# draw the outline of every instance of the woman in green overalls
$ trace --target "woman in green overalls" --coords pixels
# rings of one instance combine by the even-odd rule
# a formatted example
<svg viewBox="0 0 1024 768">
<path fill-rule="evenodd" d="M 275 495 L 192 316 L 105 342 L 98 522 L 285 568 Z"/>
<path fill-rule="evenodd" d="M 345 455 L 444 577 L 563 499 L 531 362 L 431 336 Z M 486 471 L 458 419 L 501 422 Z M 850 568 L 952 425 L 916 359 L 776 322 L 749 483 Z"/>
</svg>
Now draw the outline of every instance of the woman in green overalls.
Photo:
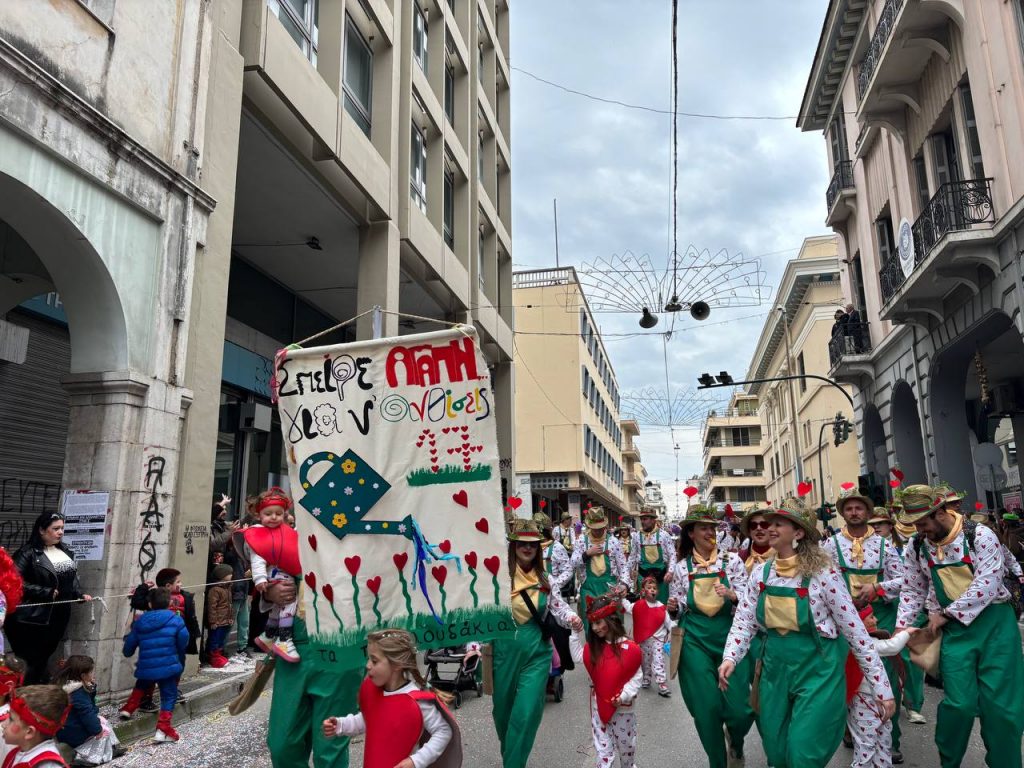
<svg viewBox="0 0 1024 768">
<path fill-rule="evenodd" d="M 607 535 L 608 522 L 603 508 L 593 507 L 587 511 L 584 521 L 587 530 L 578 537 L 572 556 L 572 564 L 578 574 L 578 592 L 577 611 L 584 624 L 584 633 L 588 625 L 585 608 L 587 596 L 596 598 L 611 592 L 620 595 L 625 594 L 629 581 L 628 567 L 618 540 Z"/>
<path fill-rule="evenodd" d="M 745 683 L 747 676 L 734 674 L 759 630 L 764 633 L 762 648 L 753 650 L 761 665 L 758 683 L 759 726 L 769 766 L 777 768 L 825 768 L 840 744 L 845 726 L 845 659 L 849 648 L 874 686 L 883 719 L 889 719 L 896 710 L 892 690 L 870 638 L 855 608 L 841 576 L 831 568 L 831 558 L 817 545 L 819 535 L 812 515 L 800 499 L 790 498 L 765 513 L 772 523 L 770 540 L 778 555 L 759 569 L 755 568 L 727 639 L 723 661 L 719 669 L 719 686 L 727 691 L 731 677 Z"/>
<path fill-rule="evenodd" d="M 525 768 L 542 718 L 547 682 L 552 660 L 552 643 L 543 636 L 540 623 L 546 611 L 550 612 L 562 626 L 568 627 L 573 614 L 556 593 L 551 593 L 540 547 L 542 535 L 533 520 L 517 520 L 509 536 L 508 566 L 512 583 L 511 611 L 518 630 L 514 638 L 497 640 L 493 643 L 493 718 L 501 747 L 503 768 Z"/>
<path fill-rule="evenodd" d="M 719 514 L 705 507 L 696 505 L 689 508 L 681 526 L 677 561 L 671 584 L 671 596 L 666 604 L 673 615 L 680 614 L 679 624 L 684 630 L 678 672 L 683 699 L 694 723 L 711 768 L 724 768 L 743 759 L 745 738 L 754 721 L 754 714 L 749 702 L 749 688 L 738 681 L 750 679 L 746 668 L 751 660 L 745 660 L 733 686 L 725 691 L 718 691 L 718 669 L 732 622 L 734 607 L 747 588 L 747 571 L 737 554 L 718 550 L 717 529 Z"/>
</svg>

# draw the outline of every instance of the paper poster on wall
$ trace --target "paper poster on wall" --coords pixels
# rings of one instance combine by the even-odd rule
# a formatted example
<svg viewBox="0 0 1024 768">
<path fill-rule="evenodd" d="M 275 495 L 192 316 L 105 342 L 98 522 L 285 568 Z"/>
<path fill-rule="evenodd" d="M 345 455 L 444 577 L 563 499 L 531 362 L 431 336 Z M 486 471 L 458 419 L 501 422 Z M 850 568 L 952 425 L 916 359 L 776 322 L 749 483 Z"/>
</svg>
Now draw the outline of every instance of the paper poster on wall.
<svg viewBox="0 0 1024 768">
<path fill-rule="evenodd" d="M 381 627 L 402 627 L 415 633 L 421 650 L 512 635 L 497 442 L 490 375 L 472 327 L 448 331 L 282 352 L 276 364 L 276 389 L 294 502 L 303 583 L 303 603 L 313 659 L 326 666 L 362 664 L 366 633 Z"/>
<path fill-rule="evenodd" d="M 78 561 L 101 561 L 104 553 L 106 523 L 109 506 L 109 493 L 100 491 L 76 490 L 65 490 L 62 495 L 61 512 L 65 519 L 63 542 L 73 551 Z"/>
</svg>

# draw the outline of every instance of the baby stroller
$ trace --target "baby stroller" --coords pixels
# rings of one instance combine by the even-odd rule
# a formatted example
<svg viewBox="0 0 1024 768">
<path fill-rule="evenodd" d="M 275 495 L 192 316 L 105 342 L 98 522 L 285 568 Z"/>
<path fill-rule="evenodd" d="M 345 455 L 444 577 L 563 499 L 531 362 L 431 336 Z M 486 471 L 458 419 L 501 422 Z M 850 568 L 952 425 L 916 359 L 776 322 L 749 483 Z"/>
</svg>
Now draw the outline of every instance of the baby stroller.
<svg viewBox="0 0 1024 768">
<path fill-rule="evenodd" d="M 475 690 L 478 698 L 483 695 L 482 670 L 480 666 L 482 655 L 479 643 L 469 644 L 427 651 L 424 657 L 427 673 L 427 681 L 429 685 L 441 691 L 451 693 L 454 697 L 452 704 L 454 709 L 460 708 L 463 702 L 463 691 Z M 445 677 L 443 667 L 457 667 Z"/>
</svg>

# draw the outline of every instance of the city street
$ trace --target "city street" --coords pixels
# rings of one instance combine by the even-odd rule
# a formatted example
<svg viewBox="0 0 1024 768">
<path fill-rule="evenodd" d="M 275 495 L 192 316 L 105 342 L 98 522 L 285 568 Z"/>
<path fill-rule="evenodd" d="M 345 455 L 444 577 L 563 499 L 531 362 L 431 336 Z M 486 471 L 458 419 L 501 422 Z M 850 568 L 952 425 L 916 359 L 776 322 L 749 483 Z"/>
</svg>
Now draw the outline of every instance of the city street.
<svg viewBox="0 0 1024 768">
<path fill-rule="evenodd" d="M 256 706 L 236 719 L 221 710 L 179 728 L 182 740 L 176 744 L 157 744 L 148 739 L 133 746 L 128 754 L 112 764 L 124 768 L 211 768 L 231 765 L 249 768 L 268 768 L 272 765 L 263 742 L 271 693 L 266 692 Z M 653 690 L 643 691 L 638 704 L 640 735 L 637 763 L 639 767 L 668 766 L 675 768 L 699 768 L 707 765 L 691 720 L 684 707 L 677 685 L 673 685 L 671 700 L 661 700 Z M 548 704 L 529 767 L 591 768 L 596 764 L 590 734 L 585 671 L 578 670 L 565 676 L 565 701 Z M 497 740 L 490 717 L 490 698 L 469 698 L 456 714 L 462 730 L 466 768 L 501 768 Z M 929 725 L 905 725 L 904 745 L 905 765 L 914 768 L 933 768 L 939 763 L 933 740 L 935 708 L 941 692 L 927 688 L 925 712 Z M 961 768 L 983 768 L 984 752 L 976 725 L 971 747 Z M 748 737 L 748 768 L 759 768 L 766 765 L 756 731 Z M 850 751 L 840 747 L 829 768 L 849 766 Z M 356 743 L 352 753 L 352 766 L 361 766 L 361 745 Z"/>
</svg>

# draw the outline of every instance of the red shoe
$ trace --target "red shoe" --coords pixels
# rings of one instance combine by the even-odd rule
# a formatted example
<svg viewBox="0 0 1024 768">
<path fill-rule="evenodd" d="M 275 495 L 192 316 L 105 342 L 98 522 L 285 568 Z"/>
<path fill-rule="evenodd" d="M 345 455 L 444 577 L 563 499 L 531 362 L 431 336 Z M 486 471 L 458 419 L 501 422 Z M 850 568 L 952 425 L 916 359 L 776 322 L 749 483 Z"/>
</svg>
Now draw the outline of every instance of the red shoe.
<svg viewBox="0 0 1024 768">
<path fill-rule="evenodd" d="M 229 660 L 226 658 L 221 650 L 217 650 L 209 652 L 209 662 L 211 667 L 219 669 L 229 665 Z"/>
<path fill-rule="evenodd" d="M 154 737 L 156 742 L 178 741 L 180 737 L 171 724 L 172 712 L 168 711 L 161 711 L 158 718 L 157 727 Z"/>
<path fill-rule="evenodd" d="M 139 707 L 146 693 L 144 689 L 135 688 L 132 691 L 128 700 L 119 711 L 119 716 L 124 720 L 128 720 L 132 717 L 134 713 Z"/>
</svg>

